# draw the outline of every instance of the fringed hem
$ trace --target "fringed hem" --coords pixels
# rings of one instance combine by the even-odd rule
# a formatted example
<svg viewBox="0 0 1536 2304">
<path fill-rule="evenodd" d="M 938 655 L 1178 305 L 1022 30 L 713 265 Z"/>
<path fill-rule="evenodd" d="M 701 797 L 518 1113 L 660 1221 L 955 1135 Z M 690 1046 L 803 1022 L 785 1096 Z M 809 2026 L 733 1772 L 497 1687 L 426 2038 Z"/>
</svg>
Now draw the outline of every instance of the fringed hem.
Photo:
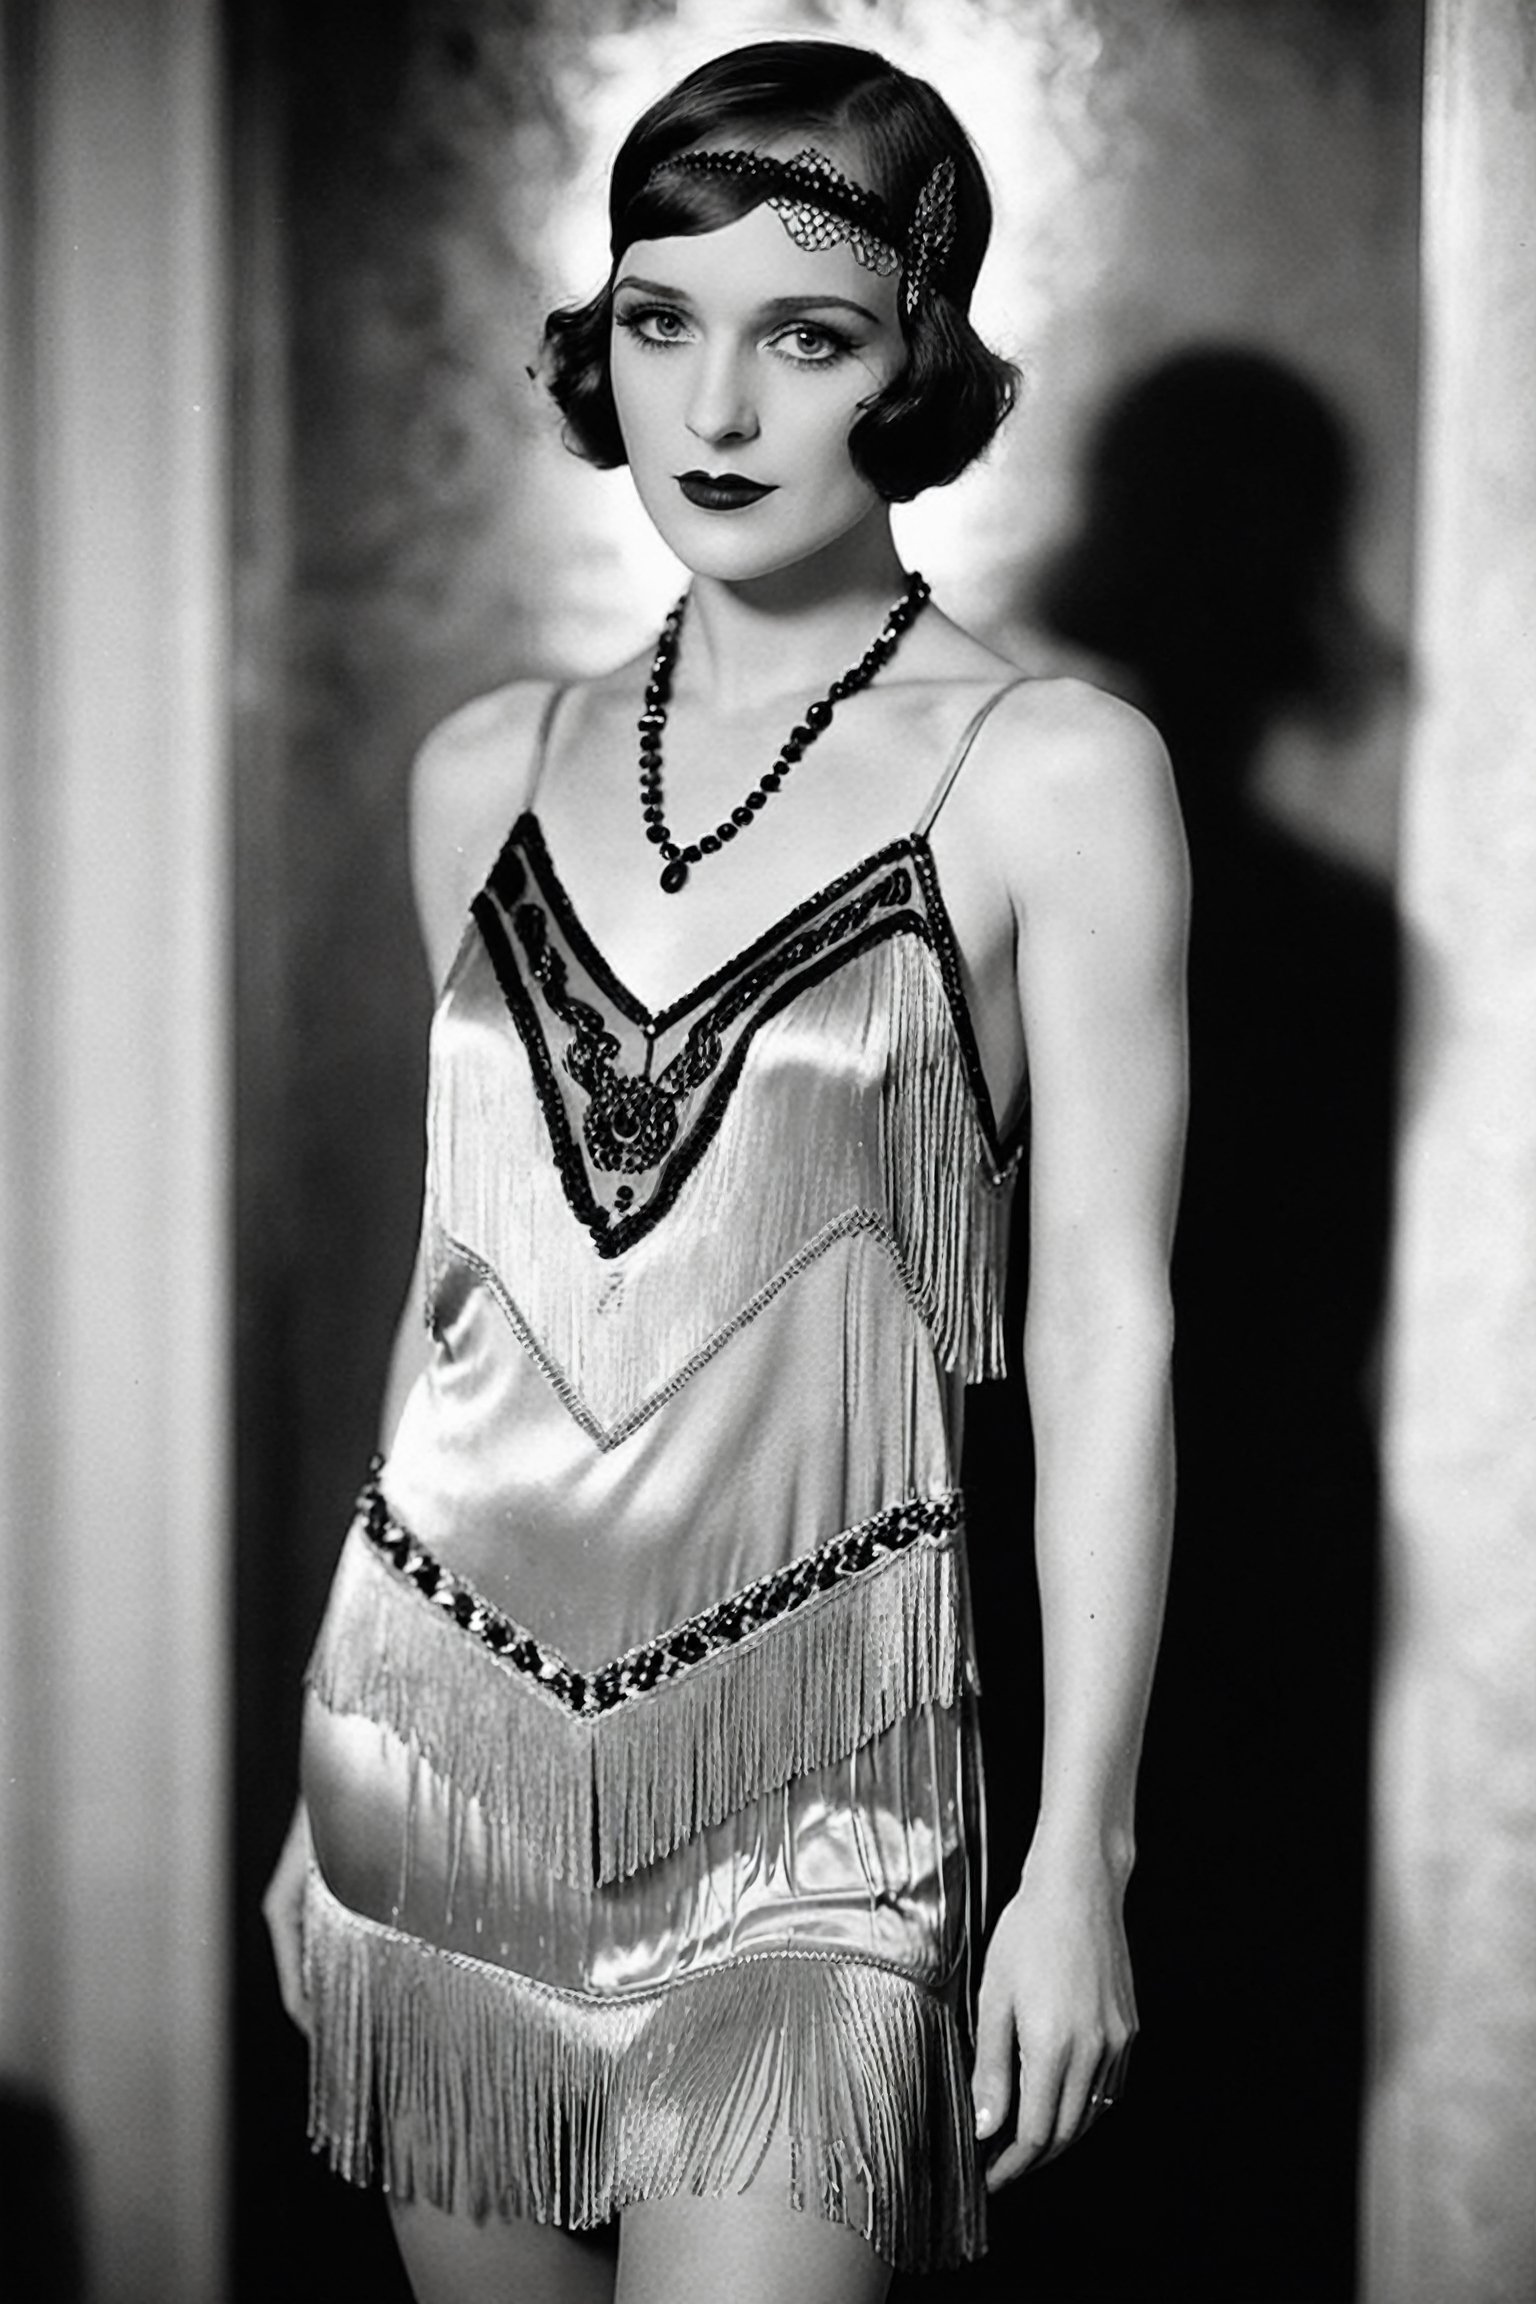
<svg viewBox="0 0 1536 2304">
<path fill-rule="evenodd" d="M 956 1704 L 970 1679 L 957 1531 L 918 1538 L 680 1674 L 594 1718 L 571 1713 L 540 1684 L 495 1655 L 388 1566 L 355 1527 L 348 1540 L 307 1678 L 310 1689 L 331 1711 L 364 1715 L 391 1730 L 566 1878 L 602 1883 L 626 1877 L 728 1816 L 757 1794 L 850 1754 L 921 1706 Z"/>
<path fill-rule="evenodd" d="M 480 2219 L 499 2213 L 583 2229 L 642 2199 L 745 2191 L 778 2135 L 791 2141 L 791 2204 L 858 2229 L 880 2256 L 903 2270 L 932 2270 L 982 2253 L 986 2225 L 959 2024 L 948 1998 L 875 1961 L 804 1949 L 754 1953 L 643 1992 L 605 1997 L 555 1989 L 467 1955 L 440 1950 L 344 1907 L 313 1871 L 305 1904 L 304 1961 L 311 2016 L 310 2140 L 342 2177 Z"/>
</svg>

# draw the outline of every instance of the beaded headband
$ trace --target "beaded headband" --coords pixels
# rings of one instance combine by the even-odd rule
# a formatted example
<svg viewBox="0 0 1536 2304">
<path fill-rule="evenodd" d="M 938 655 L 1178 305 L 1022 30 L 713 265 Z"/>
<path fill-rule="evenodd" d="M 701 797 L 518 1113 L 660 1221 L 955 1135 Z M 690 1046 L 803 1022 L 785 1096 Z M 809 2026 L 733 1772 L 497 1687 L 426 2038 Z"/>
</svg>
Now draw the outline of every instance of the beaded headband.
<svg viewBox="0 0 1536 2304">
<path fill-rule="evenodd" d="M 949 157 L 938 163 L 920 191 L 904 246 L 899 245 L 884 199 L 841 173 L 825 153 L 809 145 L 787 160 L 744 149 L 687 150 L 657 164 L 646 184 L 672 172 L 760 180 L 766 187 L 764 198 L 796 245 L 817 252 L 847 242 L 859 263 L 883 278 L 901 269 L 903 314 L 910 320 L 953 244 L 955 164 Z"/>
</svg>

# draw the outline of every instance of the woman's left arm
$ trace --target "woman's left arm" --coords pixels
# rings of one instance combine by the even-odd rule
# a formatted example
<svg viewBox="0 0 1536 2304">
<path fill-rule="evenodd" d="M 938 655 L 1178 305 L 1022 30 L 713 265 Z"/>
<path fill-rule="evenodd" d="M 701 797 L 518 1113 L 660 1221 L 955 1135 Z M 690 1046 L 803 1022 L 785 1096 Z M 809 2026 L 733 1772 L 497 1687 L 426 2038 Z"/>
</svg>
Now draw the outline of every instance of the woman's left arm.
<svg viewBox="0 0 1536 2304">
<path fill-rule="evenodd" d="M 1028 803 L 996 827 L 1016 923 L 1019 997 L 1031 1072 L 1030 1279 L 1024 1357 L 1037 1457 L 1035 1538 L 1043 1626 L 1045 1732 L 1040 1815 L 1021 1882 L 992 1932 L 981 1985 L 975 2094 L 979 2135 L 998 2138 L 1016 2100 L 1014 2132 L 988 2168 L 991 2189 L 1060 2151 L 1115 2097 L 1137 2022 L 1122 1907 L 1134 1854 L 1133 1795 L 1166 1588 L 1173 1490 L 1168 1268 L 1182 1155 L 1186 1094 L 1184 975 L 1188 902 L 1186 851 L 1165 752 L 1146 720 L 1098 693 L 1070 683 L 1055 695 L 1047 728 L 1031 734 Z"/>
</svg>

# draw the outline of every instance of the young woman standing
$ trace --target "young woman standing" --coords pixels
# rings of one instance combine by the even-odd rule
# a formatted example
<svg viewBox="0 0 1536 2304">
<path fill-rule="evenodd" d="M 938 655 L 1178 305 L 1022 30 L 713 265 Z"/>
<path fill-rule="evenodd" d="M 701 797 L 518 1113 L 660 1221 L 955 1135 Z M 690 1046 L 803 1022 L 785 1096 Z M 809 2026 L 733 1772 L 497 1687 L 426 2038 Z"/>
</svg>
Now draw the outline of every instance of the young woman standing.
<svg viewBox="0 0 1536 2304">
<path fill-rule="evenodd" d="M 314 2135 L 345 2175 L 384 2181 L 422 2304 L 508 2298 L 878 2300 L 891 2275 L 979 2252 L 985 2192 L 1067 2144 L 1115 2100 L 1136 2024 L 1123 1924 L 1135 1771 L 1161 1614 L 1172 1474 L 1166 1270 L 1182 1131 L 1184 852 L 1162 747 L 1138 715 L 1078 682 L 1031 682 L 948 620 L 895 553 L 889 506 L 964 469 L 1008 410 L 1013 379 L 965 317 L 991 214 L 972 147 L 935 92 L 868 52 L 771 42 L 695 72 L 637 123 L 612 171 L 613 273 L 592 304 L 551 317 L 545 369 L 575 448 L 630 475 L 691 581 L 652 654 L 587 683 L 522 682 L 464 708 L 424 748 L 414 790 L 414 874 L 436 983 L 420 1291 L 398 1348 L 382 1461 L 348 1540 L 309 1678 L 302 1805 L 267 1901 L 288 2006 L 312 2037 Z M 1023 1878 L 990 1935 L 970 2046 L 979 1762 L 958 1476 L 963 1385 L 1001 1372 L 1003 1271 L 1014 1176 L 1023 1166 L 1032 1247 L 1024 1355 L 1036 1434 L 1047 1713 L 1042 1812 Z"/>
</svg>

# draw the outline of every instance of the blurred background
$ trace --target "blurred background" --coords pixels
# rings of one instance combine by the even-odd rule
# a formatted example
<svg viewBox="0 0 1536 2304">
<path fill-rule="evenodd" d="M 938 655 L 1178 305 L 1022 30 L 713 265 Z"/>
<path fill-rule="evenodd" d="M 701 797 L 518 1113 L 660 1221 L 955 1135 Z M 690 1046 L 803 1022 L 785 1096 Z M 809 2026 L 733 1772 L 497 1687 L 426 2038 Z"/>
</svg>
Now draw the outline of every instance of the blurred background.
<svg viewBox="0 0 1536 2304">
<path fill-rule="evenodd" d="M 977 319 L 1027 372 L 1024 404 L 985 465 L 900 517 L 899 540 L 954 612 L 1029 670 L 1084 669 L 1150 709 L 1170 742 L 1195 858 L 1192 1136 L 1177 1268 L 1182 1500 L 1165 1661 L 1149 1734 L 1132 1920 L 1145 2032 L 1129 2101 L 1086 2144 L 999 2204 L 987 2263 L 910 2295 L 1177 2304 L 1514 2304 L 1536 2293 L 1533 1714 L 1536 1710 L 1536 675 L 1536 254 L 1536 19 L 1517 0 L 101 0 L 5 0 L 0 29 L 0 1289 L 0 2294 L 72 2304 L 389 2304 L 403 2295 L 378 2201 L 349 2194 L 307 2157 L 302 2049 L 278 2007 L 257 1906 L 292 1800 L 300 1673 L 376 1416 L 418 1218 L 426 985 L 409 914 L 403 796 L 415 744 L 454 703 L 518 672 L 595 670 L 654 632 L 678 578 L 617 476 L 575 462 L 527 374 L 545 310 L 602 278 L 607 161 L 642 105 L 709 52 L 785 32 L 872 44 L 937 83 L 979 140 L 999 211 Z M 1006 1894 L 1029 1833 L 1037 1743 L 1027 1410 L 1015 1384 L 975 1401 L 968 1454 L 989 1719 L 994 1897 Z"/>
</svg>

